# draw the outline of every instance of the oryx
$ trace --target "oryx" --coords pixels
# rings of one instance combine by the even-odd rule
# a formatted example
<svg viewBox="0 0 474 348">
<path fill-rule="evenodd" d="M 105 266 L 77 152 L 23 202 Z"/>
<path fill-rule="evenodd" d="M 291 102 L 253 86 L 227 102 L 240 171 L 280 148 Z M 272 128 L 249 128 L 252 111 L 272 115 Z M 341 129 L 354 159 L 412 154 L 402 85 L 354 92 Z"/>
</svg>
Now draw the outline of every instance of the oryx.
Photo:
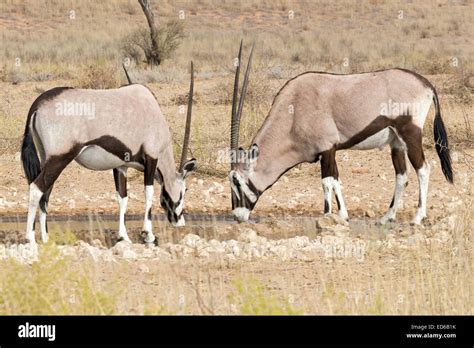
<svg viewBox="0 0 474 348">
<path fill-rule="evenodd" d="M 238 148 L 239 124 L 248 81 L 252 52 L 249 57 L 238 108 L 237 103 L 242 43 L 237 57 L 239 64 L 235 75 L 231 130 L 231 149 L 234 159 L 229 176 L 232 193 L 232 207 L 235 220 L 246 221 L 261 194 L 275 183 L 286 171 L 303 162 L 315 163 L 320 160 L 324 202 L 324 214 L 331 213 L 332 191 L 334 190 L 341 218 L 349 219 L 342 193 L 335 156 L 337 150 L 350 149 L 364 150 L 384 147 L 387 143 L 391 148 L 391 154 L 396 176 L 395 192 L 389 209 L 381 223 L 394 219 L 404 189 L 407 183 L 406 164 L 406 154 L 417 173 L 419 184 L 419 205 L 412 223 L 419 224 L 426 215 L 427 194 L 430 166 L 425 159 L 422 147 L 422 129 L 432 101 L 435 106 L 434 131 L 435 147 L 441 162 L 442 171 L 449 182 L 453 183 L 453 175 L 446 131 L 441 116 L 440 107 L 436 90 L 428 80 L 415 72 L 403 69 L 392 69 L 356 74 L 345 75 L 320 72 L 305 72 L 286 82 L 274 98 L 271 108 L 262 126 L 253 139 L 248 152 Z"/>
<path fill-rule="evenodd" d="M 127 168 L 131 167 L 144 173 L 145 202 L 144 230 L 146 243 L 154 242 L 151 211 L 154 191 L 153 184 L 155 178 L 161 185 L 161 205 L 167 213 L 168 220 L 176 226 L 184 225 L 183 207 L 186 188 L 185 178 L 197 168 L 196 159 L 185 161 L 189 142 L 194 82 L 193 67 L 191 62 L 191 77 L 185 133 L 180 166 L 177 173 L 172 146 L 172 141 L 168 125 L 155 97 L 147 87 L 137 84 L 132 84 L 115 89 L 102 90 L 84 89 L 76 89 L 64 87 L 54 88 L 43 93 L 33 103 L 28 114 L 21 151 L 21 158 L 25 174 L 29 184 L 29 199 L 26 235 L 28 242 L 35 243 L 35 218 L 38 204 L 41 210 L 40 215 L 41 238 L 44 243 L 48 238 L 46 221 L 48 200 L 55 181 L 66 166 L 73 160 L 90 170 L 113 170 L 120 212 L 119 238 L 130 242 L 125 225 L 125 213 L 128 201 L 127 190 Z"/>
</svg>

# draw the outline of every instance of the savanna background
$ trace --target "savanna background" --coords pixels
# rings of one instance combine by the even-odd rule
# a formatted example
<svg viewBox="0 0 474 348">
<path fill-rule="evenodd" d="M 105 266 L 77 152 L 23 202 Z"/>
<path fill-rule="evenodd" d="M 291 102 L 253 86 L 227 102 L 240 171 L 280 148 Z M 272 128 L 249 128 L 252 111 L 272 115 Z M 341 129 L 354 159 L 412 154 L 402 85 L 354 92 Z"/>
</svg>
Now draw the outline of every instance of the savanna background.
<svg viewBox="0 0 474 348">
<path fill-rule="evenodd" d="M 234 1 L 201 0 L 151 1 L 158 33 L 160 64 L 149 64 L 146 53 L 150 50 L 148 25 L 137 0 L 107 1 L 1 0 L 0 13 L 0 314 L 473 314 L 473 153 L 474 34 L 474 4 L 470 1 L 276 1 L 256 0 Z M 244 60 L 255 43 L 254 59 L 241 127 L 241 143 L 247 146 L 267 114 L 274 95 L 287 79 L 308 70 L 354 73 L 393 67 L 409 68 L 427 77 L 437 88 L 448 133 L 455 172 L 455 186 L 445 182 L 434 148 L 432 133 L 433 109 L 425 125 L 424 151 L 432 167 L 427 218 L 423 226 L 410 226 L 418 200 L 418 183 L 412 169 L 397 221 L 381 227 L 375 222 L 387 211 L 392 196 L 395 179 L 388 149 L 338 153 L 338 164 L 351 220 L 348 225 L 334 216 L 324 217 L 319 165 L 301 165 L 287 173 L 260 200 L 253 214 L 259 222 L 237 225 L 229 221 L 230 194 L 226 176 L 230 164 L 219 161 L 229 142 L 234 61 L 240 40 L 244 39 Z M 128 229 L 134 244 L 116 243 L 118 206 L 111 172 L 91 172 L 73 163 L 63 173 L 55 185 L 49 205 L 51 242 L 33 251 L 23 245 L 28 188 L 18 156 L 27 113 L 36 96 L 53 87 L 114 88 L 127 83 L 121 65 L 125 62 L 133 82 L 145 84 L 155 93 L 172 131 L 176 158 L 181 151 L 191 59 L 195 65 L 196 76 L 190 153 L 199 160 L 199 170 L 189 181 L 185 207 L 189 215 L 187 226 L 178 230 L 167 226 L 156 198 L 154 232 L 161 242 L 157 248 L 140 244 L 140 221 L 144 203 L 142 175 L 130 169 Z"/>
</svg>

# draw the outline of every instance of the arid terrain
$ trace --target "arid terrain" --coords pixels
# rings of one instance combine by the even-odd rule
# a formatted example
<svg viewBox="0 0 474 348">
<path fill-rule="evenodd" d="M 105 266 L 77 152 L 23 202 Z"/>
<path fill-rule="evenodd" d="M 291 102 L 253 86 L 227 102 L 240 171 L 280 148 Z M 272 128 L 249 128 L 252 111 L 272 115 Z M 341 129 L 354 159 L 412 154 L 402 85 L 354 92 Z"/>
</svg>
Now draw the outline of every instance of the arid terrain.
<svg viewBox="0 0 474 348">
<path fill-rule="evenodd" d="M 36 96 L 55 86 L 114 88 L 126 82 L 120 65 L 127 56 L 122 49 L 125 35 L 146 22 L 137 1 L 127 0 L 106 2 L 46 1 L 43 7 L 35 1 L 5 1 L 0 8 L 0 314 L 474 314 L 473 249 L 474 144 L 472 134 L 474 81 L 472 56 L 474 44 L 471 30 L 474 8 L 470 1 L 428 1 L 424 3 L 377 1 L 345 2 L 265 1 L 169 1 L 155 7 L 158 22 L 184 13 L 184 36 L 178 48 L 156 69 L 135 61 L 129 68 L 132 81 L 146 84 L 153 91 L 172 129 L 176 159 L 181 149 L 189 75 L 189 60 L 194 60 L 196 74 L 190 154 L 199 161 L 199 170 L 188 179 L 185 207 L 186 227 L 174 228 L 165 221 L 156 188 L 154 203 L 154 233 L 158 238 L 158 246 L 144 246 L 141 233 L 145 203 L 142 174 L 130 169 L 127 226 L 133 244 L 117 242 L 118 210 L 112 172 L 93 172 L 73 163 L 64 170 L 54 187 L 49 206 L 50 243 L 33 248 L 24 243 L 28 188 L 21 164 L 19 151 L 27 113 Z M 418 203 L 418 182 L 414 170 L 409 167 L 409 181 L 396 221 L 383 226 L 377 223 L 389 207 L 396 182 L 389 147 L 379 150 L 338 152 L 337 160 L 350 220 L 348 224 L 334 215 L 324 216 L 320 164 L 302 164 L 288 172 L 260 198 L 249 223 L 237 224 L 230 216 L 229 164 L 219 161 L 229 145 L 233 69 L 232 62 L 242 37 L 246 55 L 252 43 L 256 42 L 255 59 L 242 120 L 241 144 L 247 146 L 268 112 L 274 95 L 288 78 L 308 70 L 353 73 L 397 66 L 415 70 L 430 80 L 439 92 L 443 118 L 448 132 L 456 184 L 446 183 L 433 142 L 433 107 L 425 124 L 424 151 L 431 168 L 427 217 L 421 226 L 410 225 Z"/>
</svg>

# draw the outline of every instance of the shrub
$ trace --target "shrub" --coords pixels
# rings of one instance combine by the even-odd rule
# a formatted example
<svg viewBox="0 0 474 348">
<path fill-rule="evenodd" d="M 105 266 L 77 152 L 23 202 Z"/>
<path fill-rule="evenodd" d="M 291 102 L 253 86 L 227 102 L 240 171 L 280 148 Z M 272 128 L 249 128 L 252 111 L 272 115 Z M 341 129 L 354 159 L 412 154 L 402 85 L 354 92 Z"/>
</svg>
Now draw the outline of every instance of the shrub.
<svg viewBox="0 0 474 348">
<path fill-rule="evenodd" d="M 81 88 L 104 89 L 115 88 L 120 86 L 119 70 L 117 66 L 107 63 L 104 61 L 100 61 L 95 64 L 88 65 L 81 68 L 80 74 L 77 80 L 76 87 Z"/>
<path fill-rule="evenodd" d="M 158 65 L 165 60 L 171 57 L 172 53 L 178 48 L 184 36 L 184 26 L 183 21 L 173 19 L 157 27 L 157 44 L 158 42 L 157 52 L 153 51 L 149 29 L 144 28 L 140 28 L 134 31 L 122 39 L 121 48 L 123 54 L 133 60 L 138 64 L 145 62 L 149 65 L 152 65 L 156 57 L 158 57 Z"/>
</svg>

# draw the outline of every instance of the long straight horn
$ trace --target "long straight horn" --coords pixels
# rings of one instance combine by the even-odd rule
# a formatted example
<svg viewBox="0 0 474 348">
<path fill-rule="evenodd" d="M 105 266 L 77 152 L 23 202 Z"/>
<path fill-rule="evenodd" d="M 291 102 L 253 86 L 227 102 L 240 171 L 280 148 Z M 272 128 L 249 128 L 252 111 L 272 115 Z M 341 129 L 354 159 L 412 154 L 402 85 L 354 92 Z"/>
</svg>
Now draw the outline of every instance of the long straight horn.
<svg viewBox="0 0 474 348">
<path fill-rule="evenodd" d="M 245 96 L 247 93 L 247 89 L 249 82 L 250 66 L 251 68 L 252 63 L 253 49 L 255 45 L 255 43 L 250 51 L 250 53 L 249 60 L 247 64 L 247 67 L 245 71 L 244 82 L 242 86 L 242 91 L 240 94 L 239 107 L 237 110 L 237 114 L 235 118 L 235 122 L 237 126 L 236 128 L 235 137 L 237 138 L 237 142 L 239 141 L 240 119 L 242 116 L 242 110 L 244 107 L 244 102 Z"/>
<path fill-rule="evenodd" d="M 193 102 L 194 79 L 194 70 L 193 63 L 191 60 L 191 79 L 189 92 L 188 99 L 188 104 L 186 122 L 184 138 L 181 157 L 180 166 L 180 170 L 182 170 L 187 157 L 191 127 L 192 106 Z"/>
<path fill-rule="evenodd" d="M 127 79 L 129 84 L 132 84 L 132 82 L 130 78 L 128 73 L 124 64 L 122 64 L 122 66 L 126 75 Z"/>
<path fill-rule="evenodd" d="M 237 103 L 238 95 L 239 81 L 241 61 L 242 52 L 243 40 L 241 40 L 238 56 L 238 60 L 235 74 L 234 85 L 232 104 L 232 108 L 231 131 L 231 142 L 230 146 L 231 150 L 236 151 L 238 147 L 238 134 L 239 130 L 238 129 L 239 125 L 236 121 L 237 117 Z M 234 164 L 232 161 L 232 168 Z"/>
</svg>

